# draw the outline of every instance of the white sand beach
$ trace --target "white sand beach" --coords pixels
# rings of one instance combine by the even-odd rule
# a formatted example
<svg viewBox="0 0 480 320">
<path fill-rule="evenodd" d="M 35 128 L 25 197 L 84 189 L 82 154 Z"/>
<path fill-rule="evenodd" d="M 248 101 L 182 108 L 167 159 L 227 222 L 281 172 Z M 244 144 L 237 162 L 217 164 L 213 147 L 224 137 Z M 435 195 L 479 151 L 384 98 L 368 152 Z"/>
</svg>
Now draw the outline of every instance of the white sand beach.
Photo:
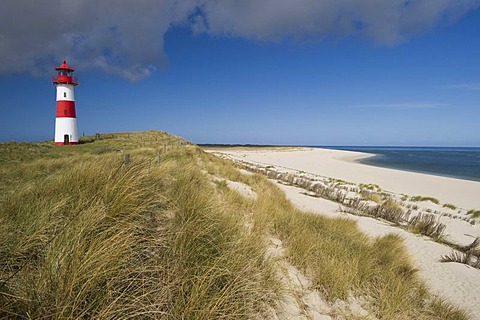
<svg viewBox="0 0 480 320">
<path fill-rule="evenodd" d="M 477 218 L 475 225 L 465 219 L 467 209 L 480 209 L 480 182 L 449 178 L 370 166 L 353 162 L 357 158 L 371 156 L 368 154 L 355 152 L 323 149 L 253 149 L 221 150 L 211 150 L 220 156 L 237 162 L 248 163 L 286 172 L 320 176 L 324 178 L 340 179 L 357 184 L 376 184 L 384 190 L 400 195 L 435 197 L 441 202 L 437 205 L 430 202 L 418 202 L 419 209 L 437 213 L 439 221 L 446 225 L 446 240 L 461 245 L 467 245 L 480 235 L 480 222 Z M 463 264 L 439 262 L 441 257 L 453 251 L 449 246 L 438 243 L 427 237 L 414 234 L 387 222 L 368 217 L 361 217 L 339 211 L 339 204 L 329 200 L 306 195 L 304 189 L 277 183 L 292 203 L 303 210 L 333 217 L 347 217 L 355 220 L 362 231 L 373 238 L 390 233 L 401 235 L 420 276 L 434 293 L 467 311 L 473 319 L 480 319 L 480 270 Z M 446 203 L 454 204 L 459 209 L 453 210 L 441 206 Z"/>
<path fill-rule="evenodd" d="M 480 209 L 480 182 L 471 181 L 404 171 L 371 166 L 353 162 L 357 159 L 372 156 L 371 154 L 357 152 L 325 149 L 305 149 L 285 152 L 273 151 L 260 150 L 254 151 L 227 151 L 231 157 L 248 162 L 272 165 L 332 178 L 339 179 L 355 183 L 376 184 L 389 191 L 399 194 L 406 194 L 410 196 L 428 196 L 436 198 L 442 203 L 450 203 L 466 209 Z"/>
</svg>

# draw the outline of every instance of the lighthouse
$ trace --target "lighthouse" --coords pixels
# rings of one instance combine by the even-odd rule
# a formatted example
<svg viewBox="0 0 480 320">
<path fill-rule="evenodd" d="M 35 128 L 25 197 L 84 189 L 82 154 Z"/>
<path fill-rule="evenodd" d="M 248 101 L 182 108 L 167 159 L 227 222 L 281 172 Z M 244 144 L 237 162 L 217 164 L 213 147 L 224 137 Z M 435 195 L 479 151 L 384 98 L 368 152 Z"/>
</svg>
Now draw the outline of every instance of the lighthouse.
<svg viewBox="0 0 480 320">
<path fill-rule="evenodd" d="M 78 83 L 78 79 L 73 76 L 74 69 L 69 66 L 64 59 L 63 64 L 55 68 L 57 75 L 52 77 L 52 82 L 56 87 L 56 110 L 55 133 L 55 139 L 54 141 L 55 145 L 71 145 L 78 144 L 78 139 L 76 117 L 74 93 L 74 88 Z"/>
</svg>

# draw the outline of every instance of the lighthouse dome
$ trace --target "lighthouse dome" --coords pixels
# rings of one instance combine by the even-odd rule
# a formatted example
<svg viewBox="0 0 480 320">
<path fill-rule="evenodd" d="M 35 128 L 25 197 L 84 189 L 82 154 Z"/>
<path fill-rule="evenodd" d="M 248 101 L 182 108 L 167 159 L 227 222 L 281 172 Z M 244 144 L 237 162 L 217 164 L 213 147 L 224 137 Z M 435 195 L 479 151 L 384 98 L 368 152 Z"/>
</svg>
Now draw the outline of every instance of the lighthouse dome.
<svg viewBox="0 0 480 320">
<path fill-rule="evenodd" d="M 73 73 L 74 69 L 72 68 L 67 64 L 65 59 L 64 59 L 62 64 L 54 69 L 57 70 L 63 70 L 72 71 Z"/>
</svg>

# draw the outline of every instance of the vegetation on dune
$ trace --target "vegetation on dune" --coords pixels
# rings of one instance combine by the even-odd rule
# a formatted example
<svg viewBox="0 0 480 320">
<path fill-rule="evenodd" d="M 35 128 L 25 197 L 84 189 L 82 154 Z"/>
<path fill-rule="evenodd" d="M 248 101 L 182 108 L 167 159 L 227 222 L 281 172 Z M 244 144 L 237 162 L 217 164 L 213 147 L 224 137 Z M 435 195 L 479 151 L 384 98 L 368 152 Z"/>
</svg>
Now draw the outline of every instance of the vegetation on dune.
<svg viewBox="0 0 480 320">
<path fill-rule="evenodd" d="M 357 297 L 364 307 L 380 319 L 467 319 L 463 313 L 450 305 L 429 295 L 415 273 L 400 239 L 394 236 L 371 239 L 360 232 L 352 220 L 332 219 L 302 212 L 294 208 L 281 191 L 261 175 L 243 175 L 228 162 L 209 155 L 179 138 L 160 132 L 114 134 L 83 138 L 84 143 L 74 147 L 54 147 L 49 144 L 0 144 L 0 318 L 84 318 L 107 319 L 146 318 L 177 319 L 247 319 L 267 317 L 284 288 L 277 278 L 274 264 L 266 255 L 268 236 L 282 239 L 290 262 L 312 279 L 315 287 L 331 302 L 351 296 Z M 250 185 L 257 194 L 257 199 L 248 199 L 229 189 L 225 180 L 212 183 L 210 175 Z M 130 162 L 125 164 L 123 154 L 131 155 Z"/>
<path fill-rule="evenodd" d="M 449 203 L 446 203 L 442 206 L 453 210 L 457 210 L 457 206 L 454 205 Z"/>
<path fill-rule="evenodd" d="M 416 202 L 420 202 L 429 201 L 435 204 L 440 204 L 439 200 L 435 198 L 431 197 L 418 196 L 414 196 L 410 198 L 410 201 Z"/>
<path fill-rule="evenodd" d="M 60 147 L 59 153 L 67 152 L 73 155 L 51 160 L 40 159 L 1 168 L 6 175 L 0 200 L 0 318 L 75 318 L 118 319 L 135 317 L 177 319 L 250 318 L 261 311 L 275 293 L 275 283 L 268 262 L 263 260 L 263 248 L 261 239 L 245 234 L 242 221 L 237 214 L 240 205 L 225 205 L 223 197 L 214 196 L 216 191 L 202 174 L 197 164 L 199 150 L 194 147 L 168 148 L 159 166 L 155 161 L 157 150 L 146 147 L 136 148 L 134 140 L 128 147 L 133 160 L 126 166 L 121 156 L 114 153 L 97 155 L 98 146 Z M 111 145 L 118 145 L 113 137 Z"/>
<path fill-rule="evenodd" d="M 363 190 L 367 190 L 376 192 L 380 192 L 382 191 L 381 187 L 375 184 L 360 184 L 359 187 Z"/>
<path fill-rule="evenodd" d="M 432 238 L 436 241 L 442 241 L 444 237 L 444 232 L 446 227 L 444 224 L 440 223 L 438 218 L 431 214 L 426 214 L 420 213 L 415 216 L 409 219 L 408 224 L 408 230 L 414 233 L 422 234 L 428 236 Z"/>
<path fill-rule="evenodd" d="M 472 216 L 472 218 L 476 218 L 480 217 L 480 210 L 476 210 L 472 209 L 473 210 L 469 210 L 467 213 L 467 214 Z"/>
<path fill-rule="evenodd" d="M 361 191 L 361 193 L 360 193 L 363 199 L 367 201 L 372 201 L 376 203 L 380 203 L 383 201 L 383 197 L 380 194 L 372 192 Z"/>
<path fill-rule="evenodd" d="M 475 268 L 480 269 L 480 237 L 477 237 L 471 244 L 464 246 L 457 246 L 456 250 L 452 251 L 449 255 L 442 256 L 442 262 L 455 262 L 465 264 L 471 266 Z"/>
</svg>

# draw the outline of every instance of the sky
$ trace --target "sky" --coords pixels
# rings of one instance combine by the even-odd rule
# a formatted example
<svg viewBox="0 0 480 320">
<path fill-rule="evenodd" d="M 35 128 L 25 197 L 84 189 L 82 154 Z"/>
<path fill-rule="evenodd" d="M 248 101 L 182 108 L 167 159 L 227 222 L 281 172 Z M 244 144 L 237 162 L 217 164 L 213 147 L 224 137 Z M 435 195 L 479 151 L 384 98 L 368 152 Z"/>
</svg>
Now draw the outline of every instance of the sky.
<svg viewBox="0 0 480 320">
<path fill-rule="evenodd" d="M 379 145 L 400 146 L 480 146 L 480 0 L 182 0 L 118 0 L 114 2 L 105 0 L 68 1 L 64 0 L 2 0 L 0 7 L 0 141 L 41 141 L 53 139 L 55 119 L 55 87 L 51 82 L 51 77 L 64 58 L 74 69 L 80 84 L 74 88 L 79 135 L 92 135 L 96 133 L 159 130 L 180 136 L 194 143 L 206 143 L 365 146 Z"/>
</svg>

